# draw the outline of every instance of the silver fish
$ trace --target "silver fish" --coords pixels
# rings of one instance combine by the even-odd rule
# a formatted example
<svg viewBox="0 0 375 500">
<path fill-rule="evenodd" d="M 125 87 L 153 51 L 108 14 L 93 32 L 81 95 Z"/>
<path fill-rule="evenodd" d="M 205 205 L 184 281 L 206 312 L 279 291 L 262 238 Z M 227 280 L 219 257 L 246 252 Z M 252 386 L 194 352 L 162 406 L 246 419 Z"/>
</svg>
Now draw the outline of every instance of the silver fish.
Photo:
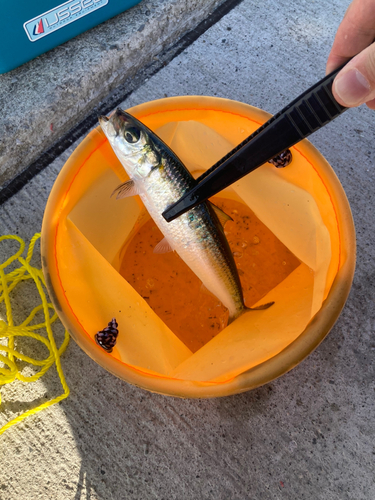
<svg viewBox="0 0 375 500">
<path fill-rule="evenodd" d="M 230 218 L 209 202 L 202 203 L 168 224 L 161 214 L 170 205 L 178 200 L 183 194 L 194 186 L 196 182 L 184 165 L 172 151 L 160 138 L 134 117 L 118 108 L 107 117 L 103 116 L 99 118 L 99 122 L 115 153 L 129 176 L 130 180 L 120 185 L 115 191 L 117 198 L 139 195 L 149 213 L 165 237 L 154 249 L 158 254 L 174 250 L 199 278 L 207 289 L 218 298 L 229 311 L 229 323 L 238 317 L 245 309 L 240 281 L 235 263 L 221 223 Z M 270 304 L 266 304 L 259 309 L 267 308 Z M 217 213 L 221 214 L 219 219 Z"/>
</svg>

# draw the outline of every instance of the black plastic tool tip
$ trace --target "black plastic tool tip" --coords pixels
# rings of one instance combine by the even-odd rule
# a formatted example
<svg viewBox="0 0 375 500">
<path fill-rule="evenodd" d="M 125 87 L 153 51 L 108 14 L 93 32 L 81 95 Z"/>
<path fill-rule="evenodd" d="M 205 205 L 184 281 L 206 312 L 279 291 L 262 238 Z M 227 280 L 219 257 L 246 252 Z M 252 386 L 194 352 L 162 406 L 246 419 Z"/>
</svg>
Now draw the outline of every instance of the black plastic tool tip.
<svg viewBox="0 0 375 500">
<path fill-rule="evenodd" d="M 168 207 L 162 214 L 162 215 L 167 222 L 170 222 L 207 199 L 208 198 L 200 193 L 196 193 L 198 186 L 195 186 L 192 190 L 184 194 L 179 200 Z"/>
</svg>

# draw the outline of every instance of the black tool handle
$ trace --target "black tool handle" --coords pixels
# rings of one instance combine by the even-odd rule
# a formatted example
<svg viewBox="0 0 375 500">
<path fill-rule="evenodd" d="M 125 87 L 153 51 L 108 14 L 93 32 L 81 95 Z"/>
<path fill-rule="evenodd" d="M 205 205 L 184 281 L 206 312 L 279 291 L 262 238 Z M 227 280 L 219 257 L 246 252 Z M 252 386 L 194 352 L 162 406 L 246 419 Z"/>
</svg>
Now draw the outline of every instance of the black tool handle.
<svg viewBox="0 0 375 500">
<path fill-rule="evenodd" d="M 201 176 L 197 180 L 197 185 L 189 191 L 178 201 L 169 207 L 162 215 L 168 222 L 232 184 L 261 165 L 308 136 L 331 121 L 348 108 L 340 105 L 332 95 L 332 85 L 334 79 L 343 66 L 341 66 L 312 86 L 264 124 Z"/>
<path fill-rule="evenodd" d="M 301 140 L 331 121 L 348 108 L 341 106 L 334 98 L 332 92 L 332 85 L 335 78 L 339 72 L 347 63 L 345 63 L 315 84 L 271 118 L 232 150 L 209 169 L 196 179 L 198 183 L 214 171 L 228 159 L 254 139 L 257 135 L 274 122 L 280 118 L 279 123 L 283 122 L 282 115 L 286 114 L 290 121 L 293 120 L 298 133 L 299 131 L 300 136 L 297 142 Z M 291 146 L 285 146 L 284 150 Z M 275 156 L 283 151 L 279 151 Z M 272 155 L 269 159 L 273 158 Z"/>
</svg>

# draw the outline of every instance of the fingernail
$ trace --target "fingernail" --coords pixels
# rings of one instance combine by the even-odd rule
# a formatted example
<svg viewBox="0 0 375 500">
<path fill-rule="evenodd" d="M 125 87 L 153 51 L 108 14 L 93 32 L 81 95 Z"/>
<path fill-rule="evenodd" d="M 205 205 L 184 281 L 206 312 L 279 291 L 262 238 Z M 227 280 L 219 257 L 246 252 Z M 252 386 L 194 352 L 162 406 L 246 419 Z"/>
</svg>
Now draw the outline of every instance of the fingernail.
<svg viewBox="0 0 375 500">
<path fill-rule="evenodd" d="M 360 104 L 365 101 L 365 98 L 370 94 L 371 90 L 370 84 L 363 74 L 356 69 L 351 69 L 347 71 L 335 81 L 335 90 L 337 94 L 346 105 L 351 106 Z"/>
</svg>

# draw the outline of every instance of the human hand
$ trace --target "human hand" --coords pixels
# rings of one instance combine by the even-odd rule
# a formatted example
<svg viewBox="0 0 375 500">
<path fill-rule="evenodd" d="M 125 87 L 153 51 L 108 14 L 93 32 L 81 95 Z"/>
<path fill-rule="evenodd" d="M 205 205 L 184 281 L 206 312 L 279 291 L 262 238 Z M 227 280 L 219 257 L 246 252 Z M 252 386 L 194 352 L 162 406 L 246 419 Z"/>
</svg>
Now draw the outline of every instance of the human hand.
<svg viewBox="0 0 375 500">
<path fill-rule="evenodd" d="M 338 74 L 333 83 L 332 91 L 335 98 L 339 103 L 347 107 L 355 107 L 365 102 L 370 109 L 375 109 L 375 0 L 353 0 L 348 9 L 338 29 L 327 63 L 326 70 L 327 74 L 346 62 L 350 57 L 354 57 Z"/>
</svg>

